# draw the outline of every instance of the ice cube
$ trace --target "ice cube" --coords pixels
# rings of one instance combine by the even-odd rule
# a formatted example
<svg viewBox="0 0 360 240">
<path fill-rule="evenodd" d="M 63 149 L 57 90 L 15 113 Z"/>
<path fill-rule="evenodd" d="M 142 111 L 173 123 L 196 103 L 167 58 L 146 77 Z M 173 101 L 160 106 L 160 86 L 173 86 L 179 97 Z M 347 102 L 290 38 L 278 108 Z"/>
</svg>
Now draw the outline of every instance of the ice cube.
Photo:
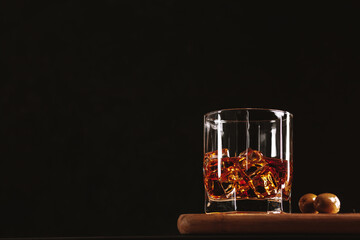
<svg viewBox="0 0 360 240">
<path fill-rule="evenodd" d="M 267 166 L 265 166 L 262 170 L 252 177 L 252 182 L 254 191 L 259 198 L 262 198 L 270 196 L 275 196 L 279 191 L 279 180 L 277 175 L 271 167 Z"/>
<path fill-rule="evenodd" d="M 247 191 L 252 191 L 250 186 L 249 185 L 249 179 L 243 172 L 239 167 L 237 163 L 238 163 L 239 158 L 237 157 L 233 157 L 229 158 L 224 158 L 222 161 L 222 171 L 220 179 L 219 179 L 222 187 L 227 198 L 232 197 L 235 193 L 236 197 L 245 198 L 250 197 L 251 193 Z"/>
<path fill-rule="evenodd" d="M 263 158 L 263 154 L 260 151 L 254 150 L 250 148 L 247 149 L 239 154 L 240 159 L 241 158 L 244 158 L 248 159 L 252 161 L 255 161 Z"/>
<path fill-rule="evenodd" d="M 223 157 L 219 163 L 217 158 L 209 159 L 207 164 L 204 169 L 205 178 L 215 182 L 218 182 L 220 187 L 222 188 L 223 192 L 224 195 L 227 196 L 233 192 L 235 187 L 234 183 L 237 179 L 235 166 L 234 162 L 234 158 L 225 157 Z M 220 173 L 219 171 L 218 173 L 219 169 L 220 167 Z"/>
<path fill-rule="evenodd" d="M 288 161 L 288 160 L 273 158 L 264 156 L 264 159 L 267 161 L 274 178 L 277 182 L 277 184 L 282 190 L 283 191 L 282 196 L 284 199 L 288 200 L 290 196 L 291 187 L 292 183 L 292 166 Z"/>
<path fill-rule="evenodd" d="M 205 172 L 210 172 L 219 170 L 218 169 L 218 151 L 211 151 L 213 152 L 209 152 L 205 153 L 204 157 L 203 168 Z M 221 155 L 221 159 L 224 158 L 229 157 L 229 150 L 225 148 L 226 149 L 222 149 Z"/>
<path fill-rule="evenodd" d="M 226 197 L 227 198 L 231 197 L 234 193 L 235 191 L 236 193 L 236 184 L 233 182 L 220 182 Z"/>
<path fill-rule="evenodd" d="M 239 154 L 239 165 L 241 170 L 250 178 L 259 173 L 267 164 L 267 163 L 263 157 L 263 155 L 261 152 L 248 148 L 248 149 Z"/>
<path fill-rule="evenodd" d="M 219 178 L 222 187 L 227 198 L 228 197 L 231 195 L 232 195 L 236 188 L 236 183 L 238 180 L 239 179 L 238 172 L 239 169 L 232 164 L 231 159 L 232 158 L 225 158 L 223 162 L 222 160 L 222 166 L 220 180 Z"/>
<path fill-rule="evenodd" d="M 216 198 L 223 197 L 227 197 L 230 193 L 234 191 L 234 184 L 235 176 L 234 167 L 236 158 L 222 157 L 220 161 L 217 158 L 217 151 L 215 152 L 208 153 L 205 158 L 204 165 L 204 174 L 206 187 L 208 191 L 212 196 Z M 228 153 L 228 149 L 223 149 L 222 156 L 226 156 Z"/>
<path fill-rule="evenodd" d="M 214 158 L 218 158 L 218 150 L 214 151 L 205 153 L 205 158 L 214 159 Z M 221 157 L 221 158 L 228 157 L 229 157 L 229 150 L 225 148 L 223 150 L 222 148 Z"/>
<path fill-rule="evenodd" d="M 278 159 L 276 158 L 264 157 L 264 159 L 268 164 L 269 167 L 271 167 L 272 171 L 278 175 L 279 181 L 280 179 L 280 184 L 284 184 L 287 179 L 288 174 L 287 171 L 287 160 Z M 276 172 L 275 170 L 276 168 Z"/>
</svg>

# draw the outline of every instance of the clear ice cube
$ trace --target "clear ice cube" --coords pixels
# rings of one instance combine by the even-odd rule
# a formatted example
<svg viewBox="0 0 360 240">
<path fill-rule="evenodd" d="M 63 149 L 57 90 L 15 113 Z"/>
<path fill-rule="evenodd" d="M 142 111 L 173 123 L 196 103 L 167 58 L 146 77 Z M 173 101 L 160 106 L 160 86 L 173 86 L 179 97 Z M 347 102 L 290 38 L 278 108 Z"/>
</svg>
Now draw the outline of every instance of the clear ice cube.
<svg viewBox="0 0 360 240">
<path fill-rule="evenodd" d="M 243 172 L 239 167 L 238 162 L 239 158 L 237 157 L 232 157 L 228 158 L 224 158 L 222 161 L 222 171 L 221 176 L 219 180 L 226 196 L 228 198 L 234 195 L 238 197 L 249 197 L 249 193 L 247 192 L 252 189 L 251 188 L 249 184 L 249 179 Z"/>
<path fill-rule="evenodd" d="M 252 184 L 253 182 L 254 190 L 255 194 L 259 197 L 264 197 L 277 194 L 279 189 L 277 175 L 271 167 L 265 166 L 262 170 L 262 171 L 252 177 Z"/>
<path fill-rule="evenodd" d="M 261 152 L 248 148 L 248 149 L 239 154 L 239 165 L 241 170 L 250 178 L 251 178 L 259 173 L 267 164 L 268 163 L 264 160 L 263 155 Z"/>
<path fill-rule="evenodd" d="M 218 150 L 210 152 L 208 152 L 205 154 L 205 158 L 214 159 L 214 158 L 218 158 Z M 228 157 L 229 157 L 229 150 L 225 148 L 223 150 L 222 148 L 221 157 L 221 158 Z"/>
</svg>

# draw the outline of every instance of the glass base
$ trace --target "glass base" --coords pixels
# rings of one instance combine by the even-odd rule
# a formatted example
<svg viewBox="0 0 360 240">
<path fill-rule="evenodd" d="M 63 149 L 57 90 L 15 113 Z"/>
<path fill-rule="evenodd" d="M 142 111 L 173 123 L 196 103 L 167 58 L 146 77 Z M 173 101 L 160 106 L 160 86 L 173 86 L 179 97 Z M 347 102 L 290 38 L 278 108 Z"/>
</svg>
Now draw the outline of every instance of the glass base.
<svg viewBox="0 0 360 240">
<path fill-rule="evenodd" d="M 212 200 L 208 200 L 205 206 L 205 213 L 220 213 L 218 212 L 227 213 L 280 213 L 284 212 L 291 213 L 290 201 L 286 201 L 273 199 L 245 199 L 243 200 L 218 200 L 216 201 Z"/>
</svg>

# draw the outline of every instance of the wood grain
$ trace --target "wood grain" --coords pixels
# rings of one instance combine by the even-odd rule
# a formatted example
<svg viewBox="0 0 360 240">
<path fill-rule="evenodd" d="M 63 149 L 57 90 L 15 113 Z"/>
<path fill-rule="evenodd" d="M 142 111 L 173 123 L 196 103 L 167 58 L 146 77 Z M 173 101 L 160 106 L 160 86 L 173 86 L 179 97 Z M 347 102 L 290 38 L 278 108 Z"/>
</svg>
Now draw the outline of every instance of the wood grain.
<svg viewBox="0 0 360 240">
<path fill-rule="evenodd" d="M 307 233 L 316 234 L 325 233 L 329 234 L 333 233 L 340 234 L 360 234 L 360 214 L 354 213 L 350 213 L 348 214 L 183 214 L 179 216 L 177 224 L 179 232 L 182 234 L 250 234 L 254 233 L 258 234 L 269 233 L 275 234 L 282 233 Z"/>
</svg>

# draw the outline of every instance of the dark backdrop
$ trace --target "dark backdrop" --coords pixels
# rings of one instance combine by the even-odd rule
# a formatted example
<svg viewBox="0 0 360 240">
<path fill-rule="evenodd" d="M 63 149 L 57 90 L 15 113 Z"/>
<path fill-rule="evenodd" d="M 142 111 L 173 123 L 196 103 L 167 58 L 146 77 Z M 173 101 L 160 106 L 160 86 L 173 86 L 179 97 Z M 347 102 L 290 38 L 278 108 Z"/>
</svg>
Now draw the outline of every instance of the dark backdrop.
<svg viewBox="0 0 360 240">
<path fill-rule="evenodd" d="M 302 193 L 334 192 L 342 200 L 342 212 L 358 212 L 359 138 L 358 118 L 359 102 L 359 7 L 352 1 L 319 4 L 299 2 L 295 5 L 272 5 L 257 3 L 251 6 L 238 1 L 108 1 L 1 1 L 1 27 L 0 150 L 0 236 L 64 236 L 177 234 L 176 221 L 179 214 L 203 212 L 204 193 L 202 179 L 203 113 L 217 109 L 239 107 L 261 107 L 287 110 L 294 114 L 294 179 L 293 194 L 294 212 L 298 212 L 297 202 Z"/>
</svg>

